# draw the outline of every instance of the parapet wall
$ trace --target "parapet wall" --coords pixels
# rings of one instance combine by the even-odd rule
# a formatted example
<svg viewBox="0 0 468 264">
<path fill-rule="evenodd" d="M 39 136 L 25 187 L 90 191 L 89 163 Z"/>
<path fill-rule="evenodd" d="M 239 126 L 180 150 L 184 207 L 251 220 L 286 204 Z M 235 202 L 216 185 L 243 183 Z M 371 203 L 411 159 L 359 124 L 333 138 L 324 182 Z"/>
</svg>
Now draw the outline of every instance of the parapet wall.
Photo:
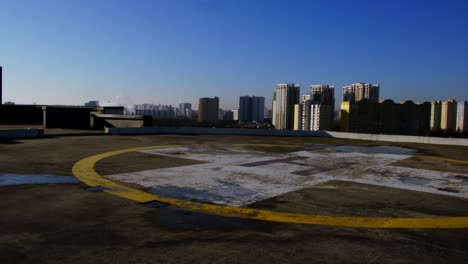
<svg viewBox="0 0 468 264">
<path fill-rule="evenodd" d="M 148 134 L 170 134 L 193 135 L 240 135 L 263 136 L 279 136 L 302 137 L 327 137 L 377 141 L 394 142 L 402 142 L 426 144 L 451 145 L 468 146 L 468 139 L 456 138 L 442 138 L 436 137 L 414 136 L 391 135 L 377 134 L 352 133 L 328 131 L 302 131 L 280 130 L 258 129 L 223 128 L 184 128 L 162 127 L 145 127 L 143 128 L 106 128 L 106 134 L 117 135 Z"/>
<path fill-rule="evenodd" d="M 376 134 L 353 133 L 341 132 L 327 131 L 325 132 L 334 138 L 343 138 L 348 139 L 367 140 L 377 141 L 394 142 L 400 142 L 413 143 L 428 144 L 445 145 L 449 145 L 468 146 L 468 139 L 458 138 L 445 138 L 437 137 L 415 136 L 394 135 Z"/>
<path fill-rule="evenodd" d="M 18 139 L 37 138 L 42 137 L 44 133 L 43 129 L 39 129 L 28 128 L 24 129 L 16 129 L 0 130 L 0 139 Z"/>
<path fill-rule="evenodd" d="M 309 137 L 330 137 L 326 131 L 293 131 L 289 130 L 257 129 L 226 128 L 209 128 L 199 127 L 191 128 L 155 127 L 146 127 L 142 128 L 106 128 L 106 134 L 116 134 L 120 135 L 125 134 L 131 135 L 132 134 L 170 134 L 193 135 L 240 135 L 263 136 L 278 136 Z"/>
</svg>

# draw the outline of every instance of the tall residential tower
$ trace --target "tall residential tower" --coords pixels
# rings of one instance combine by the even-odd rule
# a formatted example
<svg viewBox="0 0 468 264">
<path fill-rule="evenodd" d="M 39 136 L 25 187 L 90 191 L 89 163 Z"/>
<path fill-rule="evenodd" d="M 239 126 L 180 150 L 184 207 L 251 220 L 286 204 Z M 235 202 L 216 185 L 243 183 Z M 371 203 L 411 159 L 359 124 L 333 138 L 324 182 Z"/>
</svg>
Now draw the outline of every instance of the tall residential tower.
<svg viewBox="0 0 468 264">
<path fill-rule="evenodd" d="M 468 132 L 468 99 L 466 100 L 458 103 L 457 116 L 457 123 L 456 130 L 460 132 Z"/>
<path fill-rule="evenodd" d="M 300 86 L 293 84 L 276 84 L 276 91 L 273 96 L 273 123 L 277 129 L 281 129 L 292 130 L 294 126 L 294 106 L 299 103 L 300 91 Z"/>
<path fill-rule="evenodd" d="M 329 85 L 312 85 L 310 88 L 310 93 L 304 95 L 301 103 L 295 106 L 295 124 L 294 129 L 297 130 L 309 131 L 324 130 L 331 130 L 334 125 L 334 105 L 335 101 L 334 96 L 334 87 Z"/>
<path fill-rule="evenodd" d="M 246 122 L 264 122 L 265 97 L 247 96 L 241 96 L 239 100 L 239 121 Z"/>
<path fill-rule="evenodd" d="M 3 84 L 2 79 L 2 66 L 0 66 L 0 105 L 4 104 L 3 103 L 2 98 L 3 100 L 2 95 L 2 91 L 3 93 L 2 86 L 2 82 Z"/>
<path fill-rule="evenodd" d="M 190 103 L 179 103 L 179 107 L 177 112 L 177 116 L 180 117 L 190 118 L 192 114 L 192 108 L 191 110 L 192 104 Z"/>
<path fill-rule="evenodd" d="M 343 101 L 356 102 L 360 101 L 363 99 L 367 99 L 372 103 L 378 103 L 379 101 L 379 92 L 380 86 L 379 84 L 361 83 L 356 83 L 349 86 L 347 86 L 343 87 Z"/>
<path fill-rule="evenodd" d="M 431 131 L 440 131 L 441 129 L 441 115 L 442 103 L 440 100 L 436 100 L 436 101 L 431 102 L 431 112 L 430 127 Z"/>
<path fill-rule="evenodd" d="M 219 103 L 219 99 L 218 97 L 210 98 L 205 97 L 203 98 L 199 98 L 198 115 L 198 120 L 199 122 L 210 121 L 218 121 Z"/>
<path fill-rule="evenodd" d="M 456 131 L 457 108 L 457 104 L 456 100 L 452 99 L 448 99 L 448 100 L 442 102 L 441 113 L 441 129 L 445 131 L 449 131 L 454 132 Z"/>
</svg>

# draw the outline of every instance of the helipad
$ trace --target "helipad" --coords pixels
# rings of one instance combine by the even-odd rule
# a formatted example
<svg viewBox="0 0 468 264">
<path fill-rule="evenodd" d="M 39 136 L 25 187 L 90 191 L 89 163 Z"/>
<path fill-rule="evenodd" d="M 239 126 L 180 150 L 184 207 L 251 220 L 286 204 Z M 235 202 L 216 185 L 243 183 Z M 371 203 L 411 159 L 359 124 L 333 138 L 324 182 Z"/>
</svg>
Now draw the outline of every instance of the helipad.
<svg viewBox="0 0 468 264">
<path fill-rule="evenodd" d="M 414 150 L 395 147 L 366 148 L 332 147 L 318 145 L 304 147 L 304 150 L 275 155 L 257 151 L 250 151 L 243 149 L 228 149 L 203 146 L 157 146 L 127 149 L 100 154 L 82 160 L 73 166 L 73 173 L 87 185 L 105 187 L 107 192 L 140 202 L 160 201 L 188 209 L 226 216 L 279 222 L 381 228 L 468 228 L 468 216 L 428 218 L 332 216 L 289 213 L 241 208 L 238 207 L 325 182 L 335 180 L 363 183 L 395 188 L 447 194 L 467 198 L 468 188 L 463 182 L 468 176 L 444 172 L 391 166 L 391 164 L 416 154 Z M 94 170 L 95 163 L 104 158 L 136 151 L 141 151 L 151 154 L 195 160 L 202 163 L 193 165 L 142 171 L 108 176 L 106 178 L 120 182 L 136 184 L 148 190 L 152 193 L 145 192 L 112 182 L 98 175 Z"/>
</svg>

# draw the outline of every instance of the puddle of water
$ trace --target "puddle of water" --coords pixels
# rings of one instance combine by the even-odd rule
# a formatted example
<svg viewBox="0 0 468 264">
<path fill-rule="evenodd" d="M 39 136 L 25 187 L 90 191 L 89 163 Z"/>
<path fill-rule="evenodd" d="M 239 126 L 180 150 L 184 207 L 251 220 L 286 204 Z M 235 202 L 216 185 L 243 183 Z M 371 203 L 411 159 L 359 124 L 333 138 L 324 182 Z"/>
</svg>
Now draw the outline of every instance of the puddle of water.
<svg viewBox="0 0 468 264">
<path fill-rule="evenodd" d="M 167 203 L 162 202 L 158 201 L 154 200 L 156 201 L 153 201 L 141 203 L 141 205 L 152 208 L 159 208 L 167 206 L 169 206 L 169 204 Z"/>
<path fill-rule="evenodd" d="M 325 148 L 336 150 L 334 151 L 341 152 L 355 152 L 367 154 L 385 154 L 408 155 L 413 155 L 417 153 L 418 153 L 418 151 L 411 149 L 394 146 L 375 146 L 371 147 L 349 146 L 328 146 Z"/>
<path fill-rule="evenodd" d="M 100 186 L 95 186 L 93 187 L 88 187 L 87 190 L 94 192 L 101 192 L 105 190 L 109 190 L 111 188 Z"/>
<path fill-rule="evenodd" d="M 209 147 L 205 147 L 201 146 L 202 147 L 193 147 L 191 150 L 194 152 L 205 152 L 210 151 L 210 148 Z"/>
<path fill-rule="evenodd" d="M 446 192 L 456 193 L 460 193 L 458 192 L 460 191 L 452 188 L 438 188 L 438 190 Z"/>
<path fill-rule="evenodd" d="M 399 177 L 399 180 L 404 183 L 412 184 L 417 185 L 425 185 L 431 182 L 430 180 L 421 178 L 411 177 Z"/>
<path fill-rule="evenodd" d="M 307 145 L 309 146 L 305 146 L 304 149 L 307 150 L 314 150 L 323 149 L 327 146 L 321 145 Z"/>
<path fill-rule="evenodd" d="M 16 185 L 37 184 L 47 184 L 70 183 L 75 184 L 81 182 L 73 176 L 65 176 L 49 174 L 22 174 L 4 173 L 0 173 L 0 186 L 12 186 Z"/>
</svg>

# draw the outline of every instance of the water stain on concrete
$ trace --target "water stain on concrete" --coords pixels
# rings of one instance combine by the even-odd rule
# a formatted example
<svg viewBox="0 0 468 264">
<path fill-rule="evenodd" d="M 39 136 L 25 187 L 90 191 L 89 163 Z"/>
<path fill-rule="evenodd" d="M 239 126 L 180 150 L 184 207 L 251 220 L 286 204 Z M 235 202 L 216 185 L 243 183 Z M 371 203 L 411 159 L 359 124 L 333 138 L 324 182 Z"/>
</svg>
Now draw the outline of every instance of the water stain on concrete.
<svg viewBox="0 0 468 264">
<path fill-rule="evenodd" d="M 0 186 L 13 186 L 17 185 L 38 184 L 76 184 L 80 182 L 79 180 L 72 176 L 65 176 L 50 174 L 24 174 L 4 173 L 0 173 Z"/>
<path fill-rule="evenodd" d="M 211 150 L 211 148 L 209 147 L 202 146 L 198 147 L 193 147 L 191 150 L 194 152 L 207 152 Z"/>
<path fill-rule="evenodd" d="M 407 155 L 413 155 L 419 152 L 416 150 L 401 147 L 391 146 L 375 146 L 371 147 L 353 146 L 328 146 L 325 148 L 336 150 L 334 151 L 341 152 L 354 152 L 368 154 L 384 154 Z"/>
<path fill-rule="evenodd" d="M 422 178 L 414 177 L 399 177 L 399 180 L 404 183 L 418 185 L 425 185 L 431 182 L 430 180 Z"/>
<path fill-rule="evenodd" d="M 309 146 L 305 146 L 304 149 L 305 150 L 317 150 L 322 149 L 326 147 L 325 145 L 307 145 Z"/>
</svg>

